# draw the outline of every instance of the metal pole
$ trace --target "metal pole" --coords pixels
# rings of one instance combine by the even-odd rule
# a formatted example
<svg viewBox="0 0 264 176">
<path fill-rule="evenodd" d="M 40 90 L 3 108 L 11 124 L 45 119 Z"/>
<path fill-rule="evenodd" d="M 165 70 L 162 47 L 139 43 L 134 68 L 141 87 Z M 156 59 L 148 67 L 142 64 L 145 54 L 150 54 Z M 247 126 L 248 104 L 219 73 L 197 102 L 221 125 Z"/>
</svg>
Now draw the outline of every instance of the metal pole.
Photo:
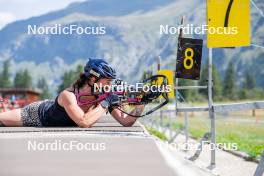
<svg viewBox="0 0 264 176">
<path fill-rule="evenodd" d="M 254 174 L 254 176 L 263 176 L 264 170 L 264 150 L 261 156 L 261 159 Z"/>
<path fill-rule="evenodd" d="M 212 67 L 213 53 L 213 49 L 211 48 L 209 48 L 209 52 L 208 67 L 208 101 L 209 111 L 209 115 L 211 122 L 211 146 L 214 148 L 212 149 L 211 150 L 211 168 L 214 168 L 216 163 L 215 160 L 216 151 L 215 148 L 216 145 L 214 144 L 216 143 L 215 136 L 216 131 L 215 128 L 215 119 L 213 105 L 213 98 L 212 93 L 213 88 L 212 71 Z M 213 144 L 214 146 L 212 146 Z"/>
<path fill-rule="evenodd" d="M 161 58 L 159 55 L 157 58 L 157 75 L 159 70 L 160 70 L 161 66 Z M 163 127 L 163 113 L 161 108 L 160 111 L 160 126 Z M 161 99 L 159 97 L 159 103 L 161 103 Z"/>
<path fill-rule="evenodd" d="M 188 116 L 187 112 L 184 113 L 185 117 L 185 151 L 189 150 L 188 149 L 188 141 L 189 137 L 188 132 L 188 128 L 189 124 L 188 123 Z"/>
<path fill-rule="evenodd" d="M 180 86 L 176 87 L 173 89 L 178 90 L 184 90 L 189 89 L 187 90 L 192 89 L 208 89 L 208 86 L 181 86 L 179 87 Z"/>
<path fill-rule="evenodd" d="M 159 55 L 157 58 L 157 70 L 159 71 L 161 67 L 160 68 L 161 57 Z"/>
<path fill-rule="evenodd" d="M 164 110 L 160 109 L 160 126 L 163 127 L 163 111 Z"/>
<path fill-rule="evenodd" d="M 176 96 L 175 103 L 175 112 L 176 112 L 175 116 L 179 115 L 178 114 L 177 111 L 178 104 L 177 97 L 178 91 L 176 88 L 175 93 L 175 98 Z M 183 35 L 182 33 L 182 29 L 181 27 L 180 32 L 178 38 L 178 47 L 180 47 L 180 37 L 181 39 Z M 176 78 L 177 69 L 176 71 L 175 69 L 175 79 L 176 77 L 175 82 L 175 87 L 178 87 L 178 78 Z M 182 16 L 181 21 L 181 26 L 185 25 L 184 24 L 184 18 L 186 17 Z M 176 64 L 175 68 L 177 68 L 177 56 L 176 59 Z"/>
<path fill-rule="evenodd" d="M 169 112 L 169 130 L 170 128 L 169 135 L 171 139 L 172 137 L 172 119 L 171 112 Z"/>
<path fill-rule="evenodd" d="M 178 97 L 178 89 L 175 89 L 175 98 L 176 96 L 175 103 L 175 116 L 179 115 L 178 114 L 177 110 L 178 108 L 178 99 L 177 101 Z M 175 83 L 175 87 L 178 87 L 178 78 L 176 78 Z"/>
</svg>

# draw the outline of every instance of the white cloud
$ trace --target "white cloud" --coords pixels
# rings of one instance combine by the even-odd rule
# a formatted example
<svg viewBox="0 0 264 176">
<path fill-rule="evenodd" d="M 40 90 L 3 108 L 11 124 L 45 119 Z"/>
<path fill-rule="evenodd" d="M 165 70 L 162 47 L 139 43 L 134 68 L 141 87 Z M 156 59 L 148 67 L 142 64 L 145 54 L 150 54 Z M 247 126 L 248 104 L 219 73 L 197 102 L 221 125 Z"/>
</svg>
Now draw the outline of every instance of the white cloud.
<svg viewBox="0 0 264 176">
<path fill-rule="evenodd" d="M 61 1 L 48 0 L 42 1 L 44 0 L 22 0 L 24 1 L 18 0 L 0 0 L 0 29 L 8 23 L 9 23 L 16 20 L 26 19 L 34 16 L 38 16 L 47 13 L 51 11 L 62 9 L 66 7 L 71 3 L 85 1 L 83 0 L 59 0 Z"/>
<path fill-rule="evenodd" d="M 0 12 L 0 29 L 6 25 L 7 24 L 15 20 L 16 18 L 14 14 L 6 12 Z"/>
</svg>

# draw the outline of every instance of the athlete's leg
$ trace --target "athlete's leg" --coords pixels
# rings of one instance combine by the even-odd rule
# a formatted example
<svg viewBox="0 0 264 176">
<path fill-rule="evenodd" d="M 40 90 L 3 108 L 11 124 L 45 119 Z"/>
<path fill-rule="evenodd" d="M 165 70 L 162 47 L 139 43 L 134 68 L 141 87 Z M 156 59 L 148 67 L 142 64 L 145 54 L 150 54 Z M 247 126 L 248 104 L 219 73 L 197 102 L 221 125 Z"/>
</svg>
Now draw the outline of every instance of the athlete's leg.
<svg viewBox="0 0 264 176">
<path fill-rule="evenodd" d="M 1 113 L 0 114 L 0 126 L 23 126 L 23 125 L 21 117 L 21 109 L 15 109 L 13 110 Z"/>
</svg>

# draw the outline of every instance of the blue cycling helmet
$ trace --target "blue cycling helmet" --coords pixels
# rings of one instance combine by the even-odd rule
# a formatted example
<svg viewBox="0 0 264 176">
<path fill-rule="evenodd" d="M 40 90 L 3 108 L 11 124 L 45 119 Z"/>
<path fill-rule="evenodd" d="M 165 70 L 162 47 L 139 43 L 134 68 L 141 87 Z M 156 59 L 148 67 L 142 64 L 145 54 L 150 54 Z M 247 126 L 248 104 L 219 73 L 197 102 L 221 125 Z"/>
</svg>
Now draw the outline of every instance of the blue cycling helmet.
<svg viewBox="0 0 264 176">
<path fill-rule="evenodd" d="M 98 78 L 98 79 L 102 78 L 106 78 L 115 79 L 116 77 L 116 72 L 107 62 L 102 59 L 93 59 L 89 58 L 89 60 L 84 68 L 84 73 L 86 77 L 92 75 Z"/>
</svg>

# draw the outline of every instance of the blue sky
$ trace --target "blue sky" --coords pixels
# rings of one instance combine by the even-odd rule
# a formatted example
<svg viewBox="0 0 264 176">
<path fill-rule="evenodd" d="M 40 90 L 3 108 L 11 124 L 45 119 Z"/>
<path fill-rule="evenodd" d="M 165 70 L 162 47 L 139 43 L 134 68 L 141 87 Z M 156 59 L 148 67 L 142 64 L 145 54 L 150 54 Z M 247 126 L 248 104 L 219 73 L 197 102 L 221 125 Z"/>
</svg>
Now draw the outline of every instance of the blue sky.
<svg viewBox="0 0 264 176">
<path fill-rule="evenodd" d="M 45 13 L 56 10 L 64 8 L 73 2 L 86 1 L 84 0 L 0 0 L 0 29 L 4 27 L 7 24 L 14 21 L 28 18 L 34 16 L 38 16 Z"/>
</svg>

